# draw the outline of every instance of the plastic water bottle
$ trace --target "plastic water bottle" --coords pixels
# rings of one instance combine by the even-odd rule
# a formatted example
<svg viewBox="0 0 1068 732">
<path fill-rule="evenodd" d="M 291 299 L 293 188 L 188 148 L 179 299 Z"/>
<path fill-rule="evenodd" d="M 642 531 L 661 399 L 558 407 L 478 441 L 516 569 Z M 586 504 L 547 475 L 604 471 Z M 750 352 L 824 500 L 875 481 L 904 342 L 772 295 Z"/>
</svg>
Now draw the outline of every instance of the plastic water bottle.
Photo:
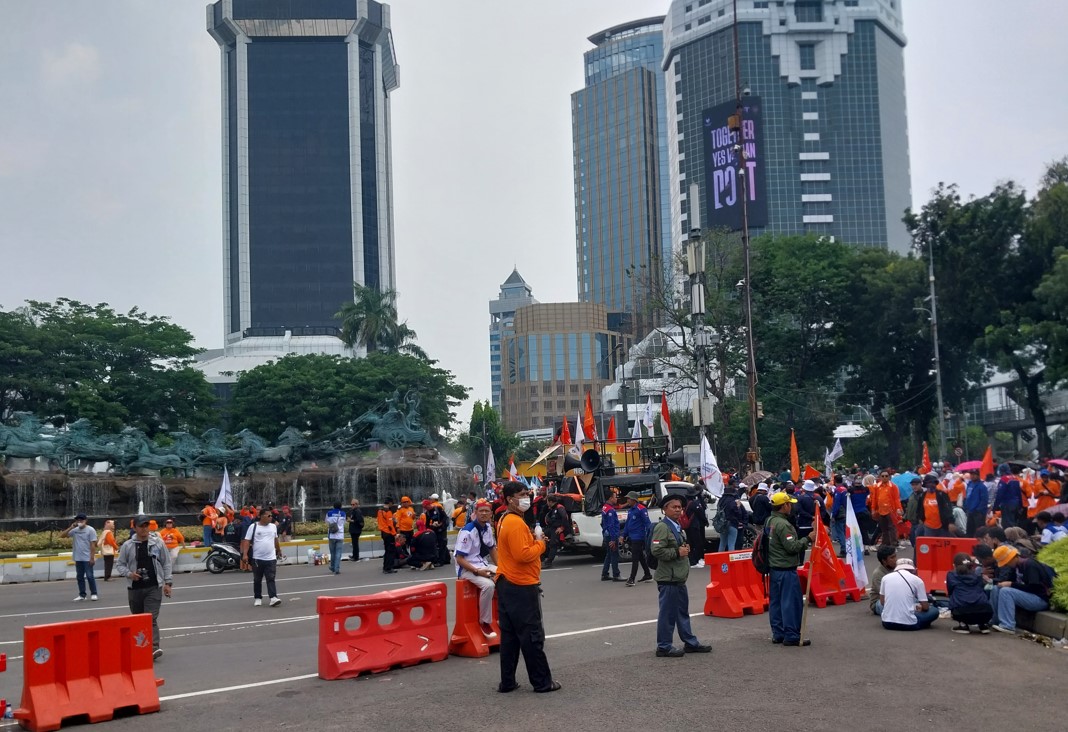
<svg viewBox="0 0 1068 732">
<path fill-rule="evenodd" d="M 536 522 L 533 533 L 536 540 L 542 540 L 544 537 L 544 532 L 541 526 L 540 522 Z"/>
<path fill-rule="evenodd" d="M 13 713 L 13 709 L 11 705 L 7 703 L 3 716 L 4 719 L 14 719 Z"/>
</svg>

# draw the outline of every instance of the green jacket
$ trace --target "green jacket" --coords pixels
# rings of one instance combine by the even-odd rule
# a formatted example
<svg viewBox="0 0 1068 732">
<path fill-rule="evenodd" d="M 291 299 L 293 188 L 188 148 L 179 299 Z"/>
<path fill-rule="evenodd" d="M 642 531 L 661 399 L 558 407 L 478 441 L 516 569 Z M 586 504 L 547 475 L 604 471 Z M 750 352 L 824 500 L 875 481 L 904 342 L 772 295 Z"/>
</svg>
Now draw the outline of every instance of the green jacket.
<svg viewBox="0 0 1068 732">
<path fill-rule="evenodd" d="M 923 518 L 923 491 L 917 492 L 914 491 L 908 498 L 905 510 L 905 519 L 915 526 L 922 522 Z"/>
<path fill-rule="evenodd" d="M 653 526 L 651 553 L 658 559 L 658 565 L 654 572 L 654 580 L 658 583 L 665 583 L 678 584 L 685 583 L 688 577 L 690 566 L 688 558 L 680 556 L 679 549 L 686 544 L 685 535 L 680 528 L 679 534 L 682 539 L 682 545 L 677 541 L 666 520 L 662 520 Z"/>
<path fill-rule="evenodd" d="M 770 518 L 769 564 L 772 569 L 792 569 L 798 567 L 802 562 L 805 551 L 809 548 L 810 542 L 808 538 L 799 538 L 797 530 L 784 514 L 776 512 Z"/>
</svg>

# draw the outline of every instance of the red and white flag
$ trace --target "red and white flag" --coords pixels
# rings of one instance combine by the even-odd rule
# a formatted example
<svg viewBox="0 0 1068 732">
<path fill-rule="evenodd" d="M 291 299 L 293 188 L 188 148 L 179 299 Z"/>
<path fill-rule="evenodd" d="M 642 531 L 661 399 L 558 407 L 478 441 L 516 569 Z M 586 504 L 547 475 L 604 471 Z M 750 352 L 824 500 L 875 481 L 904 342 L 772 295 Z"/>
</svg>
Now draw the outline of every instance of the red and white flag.
<svg viewBox="0 0 1068 732">
<path fill-rule="evenodd" d="M 662 430 L 668 441 L 668 447 L 669 451 L 673 449 L 672 435 L 669 410 L 665 392 L 662 392 L 661 411 L 661 422 Z"/>
</svg>

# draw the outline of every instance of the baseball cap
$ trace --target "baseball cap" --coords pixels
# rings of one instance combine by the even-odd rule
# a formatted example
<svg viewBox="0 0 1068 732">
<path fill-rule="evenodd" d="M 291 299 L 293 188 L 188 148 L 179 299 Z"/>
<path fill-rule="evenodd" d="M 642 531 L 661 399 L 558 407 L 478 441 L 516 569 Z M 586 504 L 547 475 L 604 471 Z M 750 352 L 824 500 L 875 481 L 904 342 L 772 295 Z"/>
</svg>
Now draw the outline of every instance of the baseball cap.
<svg viewBox="0 0 1068 732">
<path fill-rule="evenodd" d="M 86 520 L 88 516 L 84 513 L 80 513 L 75 516 L 75 520 Z"/>
<path fill-rule="evenodd" d="M 439 494 L 435 493 L 430 495 L 430 499 L 433 500 L 438 500 L 439 498 Z"/>
<path fill-rule="evenodd" d="M 1018 551 L 1013 547 L 1006 545 L 1001 545 L 993 550 L 993 555 L 998 567 L 1004 567 L 1011 561 L 1018 556 Z"/>
<path fill-rule="evenodd" d="M 134 522 L 136 526 L 140 526 L 150 524 L 152 520 L 148 516 L 144 514 L 140 514 L 135 517 Z"/>
<path fill-rule="evenodd" d="M 775 494 L 771 497 L 770 501 L 773 506 L 780 506 L 787 503 L 798 503 L 797 499 L 793 498 L 788 494 L 784 492 L 780 492 Z"/>
</svg>

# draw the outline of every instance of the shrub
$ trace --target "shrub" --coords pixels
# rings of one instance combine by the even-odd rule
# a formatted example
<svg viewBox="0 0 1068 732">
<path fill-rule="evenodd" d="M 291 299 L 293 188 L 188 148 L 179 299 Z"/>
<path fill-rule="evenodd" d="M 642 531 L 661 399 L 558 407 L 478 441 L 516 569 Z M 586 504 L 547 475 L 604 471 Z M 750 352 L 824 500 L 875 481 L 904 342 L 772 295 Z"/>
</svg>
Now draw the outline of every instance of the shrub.
<svg viewBox="0 0 1068 732">
<path fill-rule="evenodd" d="M 1063 612 L 1068 611 L 1068 540 L 1061 540 L 1044 547 L 1037 556 L 1040 561 L 1050 566 L 1057 571 L 1058 575 L 1054 582 L 1054 588 L 1051 603 L 1052 608 Z"/>
</svg>

